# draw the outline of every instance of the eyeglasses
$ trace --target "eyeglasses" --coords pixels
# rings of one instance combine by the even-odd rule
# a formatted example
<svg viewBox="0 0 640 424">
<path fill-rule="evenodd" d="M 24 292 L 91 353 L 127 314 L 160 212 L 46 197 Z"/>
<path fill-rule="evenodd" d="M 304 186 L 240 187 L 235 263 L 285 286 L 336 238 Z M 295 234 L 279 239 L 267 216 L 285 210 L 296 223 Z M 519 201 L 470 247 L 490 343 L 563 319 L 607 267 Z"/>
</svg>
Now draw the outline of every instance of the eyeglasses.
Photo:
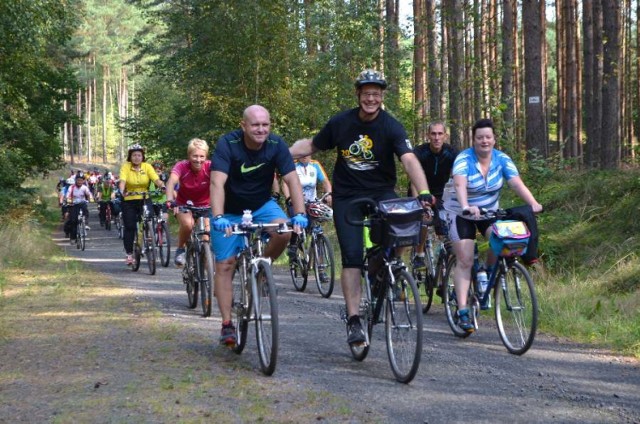
<svg viewBox="0 0 640 424">
<path fill-rule="evenodd" d="M 382 93 L 378 92 L 363 92 L 360 94 L 366 98 L 370 98 L 379 99 L 382 97 Z"/>
</svg>

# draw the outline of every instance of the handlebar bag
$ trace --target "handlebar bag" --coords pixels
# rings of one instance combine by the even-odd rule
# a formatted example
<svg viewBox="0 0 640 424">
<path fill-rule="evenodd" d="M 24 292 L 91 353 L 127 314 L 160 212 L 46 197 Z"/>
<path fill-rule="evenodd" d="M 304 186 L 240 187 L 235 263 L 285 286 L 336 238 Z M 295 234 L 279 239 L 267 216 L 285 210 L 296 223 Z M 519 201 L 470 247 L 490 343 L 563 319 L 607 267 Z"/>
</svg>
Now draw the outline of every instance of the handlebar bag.
<svg viewBox="0 0 640 424">
<path fill-rule="evenodd" d="M 508 257 L 521 256 L 526 253 L 531 234 L 524 222 L 515 220 L 499 220 L 492 225 L 489 243 L 492 250 L 497 256 Z"/>
<path fill-rule="evenodd" d="M 397 247 L 417 245 L 419 241 L 420 228 L 423 214 L 423 209 L 421 203 L 415 198 L 409 197 L 386 200 L 378 202 L 378 211 L 371 219 L 371 228 L 370 237 L 372 242 L 387 247 Z"/>
</svg>

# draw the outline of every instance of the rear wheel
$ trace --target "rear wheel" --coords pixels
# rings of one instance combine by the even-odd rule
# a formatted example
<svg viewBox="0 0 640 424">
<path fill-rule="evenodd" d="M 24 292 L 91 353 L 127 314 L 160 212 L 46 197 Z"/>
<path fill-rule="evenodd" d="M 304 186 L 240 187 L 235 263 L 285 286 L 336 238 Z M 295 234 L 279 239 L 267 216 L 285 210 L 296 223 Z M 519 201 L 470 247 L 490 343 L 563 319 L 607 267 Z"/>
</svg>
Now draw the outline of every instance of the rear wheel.
<svg viewBox="0 0 640 424">
<path fill-rule="evenodd" d="M 157 224 L 156 239 L 156 245 L 157 245 L 160 262 L 163 267 L 168 267 L 170 260 L 170 238 L 168 226 L 166 222 L 162 221 Z"/>
<path fill-rule="evenodd" d="M 447 321 L 454 335 L 465 338 L 471 334 L 458 326 L 458 319 L 457 314 L 458 306 L 455 292 L 453 275 L 456 264 L 455 258 L 452 258 L 449 262 L 443 278 L 443 300 Z"/>
<path fill-rule="evenodd" d="M 198 278 L 200 282 L 201 307 L 203 317 L 208 317 L 211 315 L 212 307 L 212 298 L 214 282 L 214 269 L 215 269 L 213 256 L 208 243 L 202 243 L 199 261 L 199 265 Z"/>
<path fill-rule="evenodd" d="M 385 320 L 385 329 L 388 355 L 390 364 L 397 381 L 408 384 L 415 376 L 420 364 L 422 348 L 423 321 L 422 308 L 418 291 L 415 282 L 412 277 L 406 270 L 402 270 L 397 275 L 393 286 L 387 296 Z"/>
<path fill-rule="evenodd" d="M 317 234 L 315 241 L 315 245 L 312 246 L 313 263 L 312 264 L 315 275 L 317 287 L 322 297 L 329 298 L 333 292 L 335 277 L 334 252 L 326 237 L 322 234 Z"/>
<path fill-rule="evenodd" d="M 195 276 L 195 259 L 194 250 L 187 244 L 187 251 L 185 257 L 186 261 L 185 265 L 182 270 L 183 280 L 187 294 L 188 298 L 188 307 L 192 309 L 196 308 L 197 304 L 198 296 L 198 290 L 199 288 Z"/>
<path fill-rule="evenodd" d="M 246 290 L 246 285 L 245 281 L 246 277 L 245 270 L 243 263 L 246 259 L 242 256 L 238 260 L 232 281 L 233 298 L 232 309 L 236 319 L 237 333 L 237 338 L 236 345 L 232 348 L 235 353 L 239 354 L 243 351 L 246 344 L 248 333 L 248 321 L 246 317 L 250 316 L 252 305 L 249 294 Z"/>
<path fill-rule="evenodd" d="M 142 253 L 142 233 L 138 229 L 142 223 L 138 223 L 134 238 L 133 250 L 133 258 L 132 271 L 138 271 L 140 265 Z"/>
<path fill-rule="evenodd" d="M 144 226 L 144 241 L 145 253 L 150 274 L 151 275 L 155 275 L 156 271 L 156 256 L 154 230 L 154 225 L 152 221 L 147 221 Z"/>
<path fill-rule="evenodd" d="M 365 343 L 358 345 L 349 344 L 349 347 L 353 358 L 359 361 L 363 361 L 367 356 L 369 351 L 372 333 L 373 324 L 373 320 L 371 304 L 371 291 L 370 287 L 366 282 L 363 275 L 362 279 L 360 308 L 359 312 L 361 324 L 366 335 L 367 339 Z"/>
<path fill-rule="evenodd" d="M 538 309 L 537 297 L 531 276 L 521 263 L 515 262 L 507 269 L 506 274 L 500 274 L 497 279 L 497 286 L 494 291 L 495 299 L 495 316 L 499 333 L 503 343 L 509 352 L 518 355 L 524 354 L 531 346 L 534 340 L 537 329 Z"/>
<path fill-rule="evenodd" d="M 105 228 L 108 232 L 109 231 L 111 230 L 111 226 L 112 216 L 111 206 L 107 203 L 105 210 Z"/>
<path fill-rule="evenodd" d="M 256 333 L 259 357 L 262 371 L 265 375 L 272 375 L 275 370 L 277 361 L 279 338 L 278 308 L 275 283 L 273 277 L 271 268 L 267 261 L 259 261 L 257 272 L 255 276 L 256 280 L 257 296 L 255 300 Z"/>
<path fill-rule="evenodd" d="M 294 259 L 289 259 L 290 262 L 289 266 L 291 279 L 296 290 L 301 292 L 306 289 L 309 269 L 303 244 L 299 238 L 297 246 L 296 255 Z M 302 235 L 297 236 L 302 238 Z"/>
</svg>

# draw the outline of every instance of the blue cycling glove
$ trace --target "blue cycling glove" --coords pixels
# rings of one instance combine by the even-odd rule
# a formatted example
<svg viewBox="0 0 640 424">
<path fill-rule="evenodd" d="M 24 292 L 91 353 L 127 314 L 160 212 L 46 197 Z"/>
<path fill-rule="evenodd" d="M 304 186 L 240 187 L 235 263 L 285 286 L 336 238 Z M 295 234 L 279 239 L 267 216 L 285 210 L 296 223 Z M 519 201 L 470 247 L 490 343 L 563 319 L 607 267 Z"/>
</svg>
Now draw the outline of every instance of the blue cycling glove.
<svg viewBox="0 0 640 424">
<path fill-rule="evenodd" d="M 297 225 L 304 229 L 308 226 L 309 221 L 305 214 L 300 213 L 292 217 L 291 221 L 294 226 Z"/>
<path fill-rule="evenodd" d="M 228 219 L 223 217 L 224 216 L 217 216 L 213 221 L 213 226 L 216 231 L 224 232 L 226 229 L 231 227 L 231 223 Z"/>
</svg>

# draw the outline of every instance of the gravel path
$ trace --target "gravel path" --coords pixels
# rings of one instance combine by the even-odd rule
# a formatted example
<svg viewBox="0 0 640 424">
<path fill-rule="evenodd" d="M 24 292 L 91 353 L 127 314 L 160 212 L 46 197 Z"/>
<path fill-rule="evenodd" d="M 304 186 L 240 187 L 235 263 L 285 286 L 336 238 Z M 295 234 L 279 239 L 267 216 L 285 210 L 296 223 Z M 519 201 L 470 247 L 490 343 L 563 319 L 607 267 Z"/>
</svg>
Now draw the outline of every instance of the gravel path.
<svg viewBox="0 0 640 424">
<path fill-rule="evenodd" d="M 274 271 L 278 287 L 281 341 L 276 373 L 268 379 L 260 374 L 253 329 L 244 352 L 239 356 L 227 354 L 215 346 L 214 339 L 221 329 L 217 304 L 210 319 L 199 317 L 199 309 L 188 310 L 179 269 L 160 267 L 155 277 L 148 274 L 145 262 L 135 274 L 125 267 L 121 240 L 92 222 L 87 251 L 81 252 L 69 246 L 56 234 L 59 244 L 74 256 L 133 292 L 139 300 L 153 304 L 166 319 L 172 320 L 178 332 L 200 341 L 193 349 L 210 356 L 212 362 L 223 357 L 225 365 L 234 364 L 243 376 L 264 384 L 265 380 L 279 390 L 288 389 L 290 398 L 276 400 L 300 409 L 313 409 L 315 404 L 306 402 L 310 393 L 329 394 L 342 400 L 350 412 L 347 422 L 395 422 L 400 423 L 485 422 L 640 423 L 640 367 L 638 361 L 539 334 L 531 350 L 522 357 L 510 355 L 503 346 L 494 327 L 486 325 L 465 341 L 454 337 L 447 326 L 442 307 L 438 302 L 425 317 L 425 340 L 421 366 L 417 376 L 410 385 L 399 384 L 394 379 L 388 363 L 383 328 L 376 325 L 371 351 L 364 363 L 353 360 L 347 347 L 344 326 L 339 317 L 339 309 L 343 302 L 339 286 L 330 299 L 322 299 L 312 282 L 304 293 L 295 292 L 284 267 Z M 317 421 L 332 422 L 332 418 L 318 412 Z M 344 413 L 334 420 L 345 422 Z"/>
</svg>

